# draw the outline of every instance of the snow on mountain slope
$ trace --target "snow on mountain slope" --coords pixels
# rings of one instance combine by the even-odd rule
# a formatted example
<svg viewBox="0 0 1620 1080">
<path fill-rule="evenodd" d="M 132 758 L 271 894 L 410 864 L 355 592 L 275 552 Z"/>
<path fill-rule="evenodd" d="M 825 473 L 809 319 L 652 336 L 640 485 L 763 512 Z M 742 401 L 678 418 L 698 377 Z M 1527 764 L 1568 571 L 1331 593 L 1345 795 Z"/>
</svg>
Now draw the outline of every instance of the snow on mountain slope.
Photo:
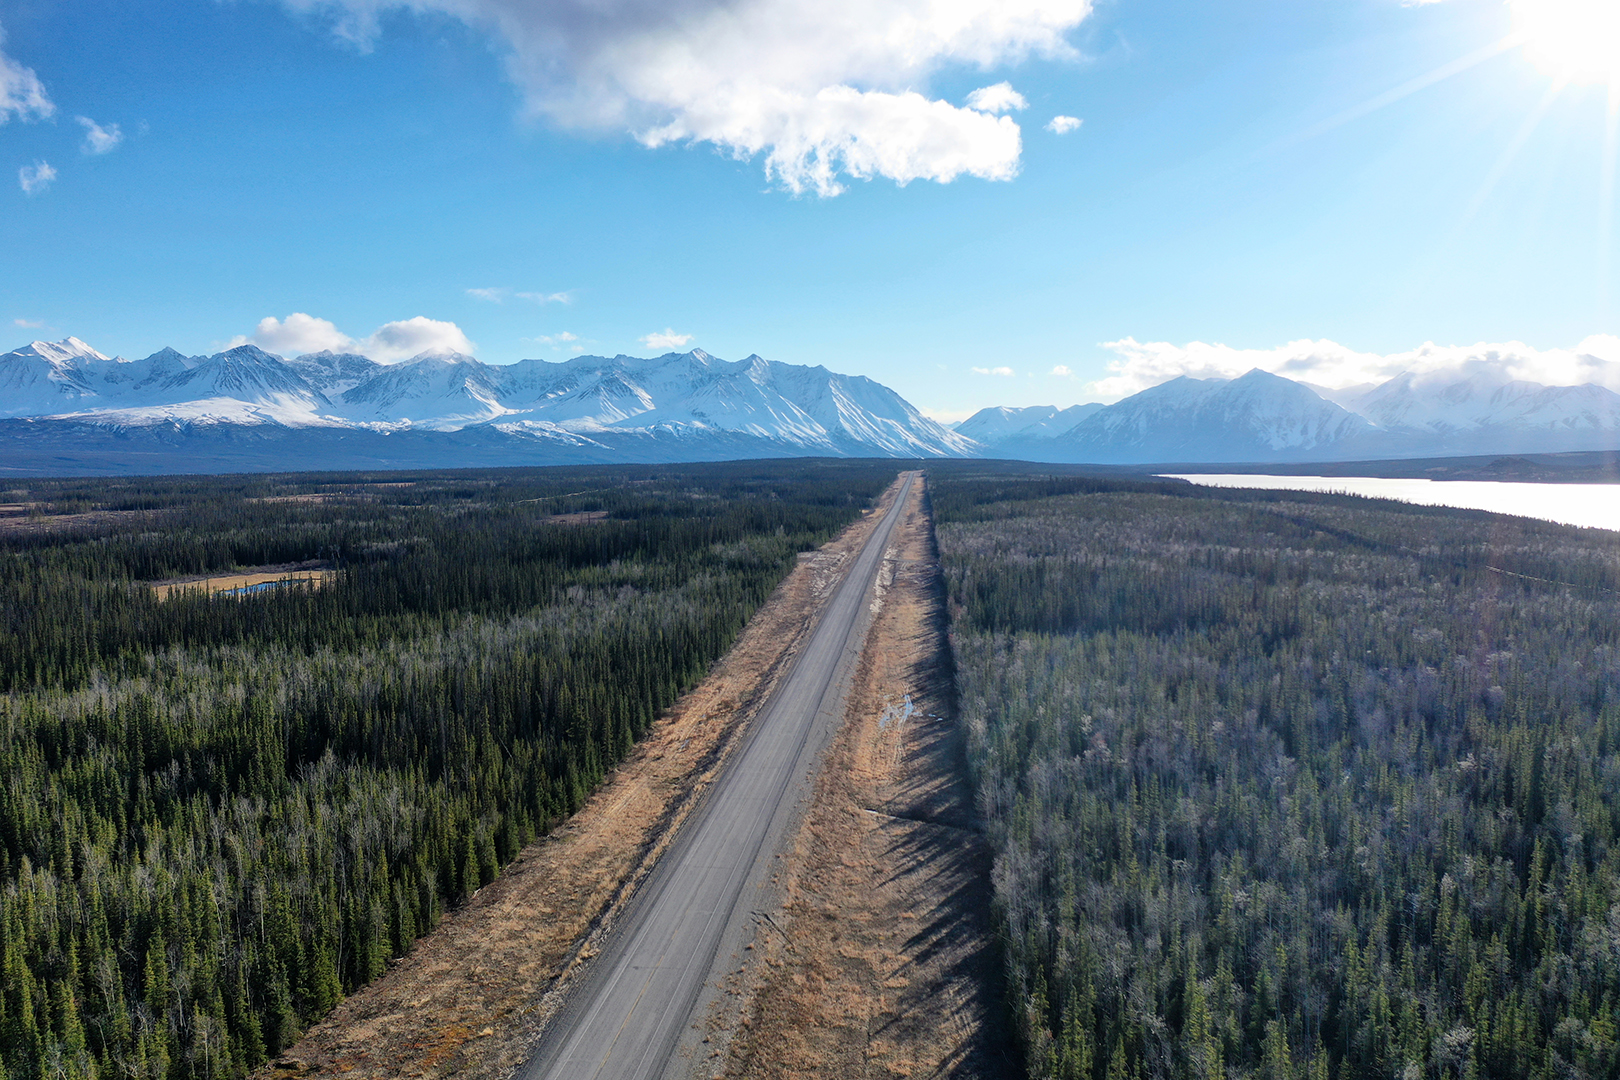
<svg viewBox="0 0 1620 1080">
<path fill-rule="evenodd" d="M 440 430 L 452 430 L 504 416 L 509 411 L 500 404 L 499 376 L 492 367 L 459 353 L 449 352 L 422 355 L 398 364 L 381 366 L 376 375 L 344 392 L 334 413 L 349 419 L 377 422 L 404 422 Z"/>
<path fill-rule="evenodd" d="M 0 356 L 0 416 L 29 416 L 59 411 L 95 394 L 95 390 L 83 369 L 85 361 L 112 362 L 108 358 L 77 339 L 70 337 L 59 343 L 37 341 Z"/>
<path fill-rule="evenodd" d="M 1620 431 L 1620 394 L 1593 384 L 1553 387 L 1508 378 L 1505 373 L 1480 364 L 1466 371 L 1425 377 L 1404 373 L 1344 403 L 1381 427 L 1447 440 L 1495 433 L 1499 438 L 1515 435 L 1611 436 Z"/>
<path fill-rule="evenodd" d="M 37 340 L 6 355 L 33 355 L 52 363 L 70 365 L 81 361 L 94 360 L 107 361 L 111 359 L 79 339 L 70 336 L 59 342 L 46 342 Z"/>
<path fill-rule="evenodd" d="M 1234 380 L 1198 380 L 1184 376 L 1140 392 L 1094 413 L 1056 441 L 1075 460 L 1105 462 L 1202 461 L 1248 461 L 1322 458 L 1376 439 L 1379 433 L 1367 420 L 1321 398 L 1299 383 L 1256 369 Z"/>
<path fill-rule="evenodd" d="M 156 384 L 152 393 L 165 399 L 151 404 L 174 404 L 205 399 L 232 399 L 252 404 L 304 405 L 311 409 L 330 406 L 329 401 L 279 358 L 252 345 L 242 345 L 207 358 L 176 373 Z"/>
<path fill-rule="evenodd" d="M 1066 433 L 1087 417 L 1106 406 L 1093 402 L 1060 409 L 1054 406 L 1035 406 L 1022 408 L 994 407 L 983 409 L 956 426 L 956 432 L 987 446 L 997 446 L 1008 442 L 1049 438 Z"/>
<path fill-rule="evenodd" d="M 453 352 L 424 353 L 402 363 L 383 365 L 357 354 L 317 353 L 286 360 L 245 344 L 208 357 L 186 357 L 168 348 L 136 362 L 110 359 L 72 338 L 59 344 L 38 343 L 0 358 L 0 415 L 80 421 L 120 429 L 148 426 L 272 425 L 289 428 L 365 428 L 380 433 L 410 429 L 465 434 L 461 442 L 488 450 L 502 440 L 606 460 L 619 451 L 664 460 L 792 454 L 934 456 L 969 456 L 978 445 L 926 418 L 894 392 L 872 381 L 813 368 L 773 363 L 757 356 L 729 363 L 697 350 L 653 358 L 584 356 L 557 363 L 535 360 L 495 367 Z"/>
<path fill-rule="evenodd" d="M 282 359 L 284 364 L 299 375 L 313 388 L 334 401 L 347 391 L 376 376 L 383 369 L 382 365 L 362 355 L 346 353 L 334 353 L 330 349 L 318 353 L 306 354 L 293 359 Z"/>
</svg>

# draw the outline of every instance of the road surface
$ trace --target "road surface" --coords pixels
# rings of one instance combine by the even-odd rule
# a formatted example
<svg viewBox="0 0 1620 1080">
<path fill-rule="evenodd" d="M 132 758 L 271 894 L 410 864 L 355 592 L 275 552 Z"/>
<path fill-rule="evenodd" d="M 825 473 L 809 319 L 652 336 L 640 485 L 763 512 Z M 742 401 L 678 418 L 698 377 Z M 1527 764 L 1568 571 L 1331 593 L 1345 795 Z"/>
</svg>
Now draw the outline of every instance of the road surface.
<svg viewBox="0 0 1620 1080">
<path fill-rule="evenodd" d="M 519 1080 L 654 1080 L 664 1075 L 716 962 L 723 939 L 748 916 L 750 904 L 742 902 L 746 885 L 760 885 L 769 872 L 772 842 L 793 810 L 814 749 L 812 734 L 830 732 L 841 719 L 848 672 L 864 638 L 864 610 L 879 563 L 915 478 L 907 473 L 896 499 L 839 585 L 795 665 L 756 720 L 746 742 L 629 907 L 622 922 L 550 1024 L 534 1057 L 517 1074 Z"/>
</svg>

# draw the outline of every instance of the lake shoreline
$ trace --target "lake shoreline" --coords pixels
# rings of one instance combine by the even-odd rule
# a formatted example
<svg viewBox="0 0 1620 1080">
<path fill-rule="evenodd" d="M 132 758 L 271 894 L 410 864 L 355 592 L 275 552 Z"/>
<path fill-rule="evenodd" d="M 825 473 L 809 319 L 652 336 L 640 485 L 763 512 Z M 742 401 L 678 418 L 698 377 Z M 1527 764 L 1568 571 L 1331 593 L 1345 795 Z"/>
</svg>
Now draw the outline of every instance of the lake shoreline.
<svg viewBox="0 0 1620 1080">
<path fill-rule="evenodd" d="M 1213 487 L 1350 494 L 1371 498 L 1393 499 L 1417 505 L 1443 506 L 1539 519 L 1567 525 L 1620 531 L 1620 485 L 1595 483 L 1579 484 L 1570 483 L 1554 484 L 1492 480 L 1439 479 L 1430 477 L 1394 477 L 1267 473 L 1165 473 L 1158 476 Z"/>
</svg>

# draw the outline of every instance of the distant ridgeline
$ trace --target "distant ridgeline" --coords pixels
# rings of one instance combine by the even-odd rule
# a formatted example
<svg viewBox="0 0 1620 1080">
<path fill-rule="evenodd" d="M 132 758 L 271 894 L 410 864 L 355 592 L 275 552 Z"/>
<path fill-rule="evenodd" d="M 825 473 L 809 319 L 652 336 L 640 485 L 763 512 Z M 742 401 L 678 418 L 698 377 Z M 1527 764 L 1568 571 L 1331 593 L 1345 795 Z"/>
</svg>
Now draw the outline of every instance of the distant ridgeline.
<svg viewBox="0 0 1620 1080">
<path fill-rule="evenodd" d="M 954 621 L 959 688 L 986 823 L 997 852 L 995 888 L 1014 1018 L 1031 1076 L 1066 1078 L 1617 1077 L 1620 1069 L 1620 536 L 1522 520 L 1321 495 L 1229 492 L 1086 480 L 986 478 L 954 465 L 933 490 Z"/>
<path fill-rule="evenodd" d="M 0 521 L 0 969 L 0 1077 L 234 1077 L 265 1061 L 346 994 L 369 980 L 529 842 L 573 810 L 659 714 L 721 654 L 802 551 L 849 523 L 895 472 L 868 462 L 707 466 L 35 483 L 0 500 L 29 513 Z M 226 597 L 184 588 L 163 599 L 146 582 L 316 562 L 333 570 L 322 586 Z"/>
</svg>

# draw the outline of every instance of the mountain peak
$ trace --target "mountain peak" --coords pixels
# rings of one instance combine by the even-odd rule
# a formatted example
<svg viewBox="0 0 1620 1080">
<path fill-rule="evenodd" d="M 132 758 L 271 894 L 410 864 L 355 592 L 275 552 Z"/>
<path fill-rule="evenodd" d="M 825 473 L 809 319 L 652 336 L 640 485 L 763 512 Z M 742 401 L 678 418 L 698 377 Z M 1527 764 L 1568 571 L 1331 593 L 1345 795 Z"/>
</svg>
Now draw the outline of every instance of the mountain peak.
<svg viewBox="0 0 1620 1080">
<path fill-rule="evenodd" d="M 409 364 L 433 360 L 454 364 L 465 363 L 479 363 L 475 358 L 450 348 L 442 347 L 422 351 L 403 362 Z"/>
<path fill-rule="evenodd" d="M 107 361 L 111 359 L 76 337 L 69 336 L 61 341 L 55 342 L 36 340 L 15 350 L 9 355 L 36 356 L 56 364 L 71 363 L 76 360 L 96 360 Z"/>
<path fill-rule="evenodd" d="M 216 354 L 214 358 L 222 359 L 235 362 L 252 362 L 261 363 L 268 362 L 281 363 L 281 357 L 267 352 L 252 344 L 242 344 Z"/>
</svg>

